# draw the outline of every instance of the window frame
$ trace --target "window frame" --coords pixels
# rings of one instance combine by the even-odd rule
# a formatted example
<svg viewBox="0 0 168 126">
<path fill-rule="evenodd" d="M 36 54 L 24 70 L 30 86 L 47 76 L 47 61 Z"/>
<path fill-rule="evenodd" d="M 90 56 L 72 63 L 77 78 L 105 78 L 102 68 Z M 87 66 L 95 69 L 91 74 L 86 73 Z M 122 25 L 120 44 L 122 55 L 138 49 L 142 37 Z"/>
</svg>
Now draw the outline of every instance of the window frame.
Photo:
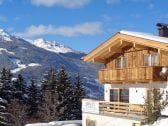
<svg viewBox="0 0 168 126">
<path fill-rule="evenodd" d="M 124 103 L 129 103 L 129 89 L 126 88 L 120 89 L 119 88 L 112 88 L 110 89 L 110 100 L 111 102 L 124 102 Z M 127 90 L 128 91 L 128 95 L 125 96 L 121 95 L 121 93 L 123 90 Z M 117 95 L 113 95 L 111 94 L 112 91 L 117 91 Z M 117 96 L 117 98 L 112 98 L 112 96 Z M 127 98 L 123 98 L 123 97 L 127 97 Z M 124 99 L 127 99 L 127 100 L 124 100 Z M 115 99 L 114 101 L 113 99 Z M 116 100 L 117 99 L 117 100 Z"/>
<path fill-rule="evenodd" d="M 121 56 L 116 59 L 115 67 L 119 69 L 126 68 L 127 68 L 128 64 L 128 58 L 125 56 Z"/>
<path fill-rule="evenodd" d="M 153 54 L 144 54 L 144 66 L 158 66 L 159 65 L 159 56 L 158 53 L 153 53 Z M 146 63 L 146 58 L 148 56 L 148 59 L 147 59 L 148 63 Z M 157 56 L 154 58 L 154 56 Z M 155 62 L 155 60 L 157 61 Z M 156 58 L 156 59 L 155 59 Z"/>
</svg>

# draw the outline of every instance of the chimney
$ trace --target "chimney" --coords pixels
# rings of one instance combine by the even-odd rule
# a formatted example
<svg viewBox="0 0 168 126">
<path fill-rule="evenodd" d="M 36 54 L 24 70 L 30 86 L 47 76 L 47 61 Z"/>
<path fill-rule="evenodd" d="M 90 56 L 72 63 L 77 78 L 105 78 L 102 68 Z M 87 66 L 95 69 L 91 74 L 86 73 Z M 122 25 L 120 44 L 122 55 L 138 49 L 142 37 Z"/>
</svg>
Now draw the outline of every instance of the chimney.
<svg viewBox="0 0 168 126">
<path fill-rule="evenodd" d="M 158 28 L 159 32 L 159 36 L 164 37 L 168 37 L 168 24 L 161 23 L 157 23 L 157 25 L 156 25 Z"/>
</svg>

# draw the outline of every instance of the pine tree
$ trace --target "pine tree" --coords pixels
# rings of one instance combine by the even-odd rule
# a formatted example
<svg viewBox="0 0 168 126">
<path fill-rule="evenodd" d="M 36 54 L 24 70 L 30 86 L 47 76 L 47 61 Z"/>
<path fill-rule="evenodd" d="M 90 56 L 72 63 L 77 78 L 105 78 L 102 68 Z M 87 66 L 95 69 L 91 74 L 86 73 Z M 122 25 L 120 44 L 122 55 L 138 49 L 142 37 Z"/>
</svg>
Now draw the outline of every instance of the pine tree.
<svg viewBox="0 0 168 126">
<path fill-rule="evenodd" d="M 29 86 L 27 90 L 28 94 L 28 101 L 27 102 L 28 106 L 27 111 L 27 115 L 32 118 L 33 117 L 34 118 L 38 118 L 39 107 L 38 109 L 39 105 L 39 101 L 40 103 L 39 98 L 39 93 L 37 85 L 36 85 L 34 80 L 32 78 L 31 83 L 31 85 Z"/>
<path fill-rule="evenodd" d="M 0 95 L 1 97 L 9 102 L 10 102 L 11 97 L 12 99 L 13 93 L 13 87 L 11 79 L 12 79 L 12 75 L 10 71 L 11 70 L 8 70 L 4 68 L 3 68 L 1 72 L 0 73 L 0 86 L 1 84 Z"/>
<path fill-rule="evenodd" d="M 8 114 L 6 109 L 7 105 L 7 101 L 1 98 L 0 99 L 0 126 L 8 126 L 9 125 L 8 118 Z"/>
<path fill-rule="evenodd" d="M 56 81 L 57 79 L 56 78 L 57 74 L 55 70 L 52 68 L 50 68 L 44 76 L 42 82 L 41 81 L 42 89 L 43 91 L 50 90 L 50 91 L 54 91 L 56 85 Z"/>
<path fill-rule="evenodd" d="M 10 70 L 8 70 L 4 68 L 3 68 L 1 72 L 0 70 L 0 125 L 2 126 L 6 126 L 10 125 L 9 121 L 10 117 L 9 119 L 9 113 L 7 111 L 8 106 L 10 99 L 11 101 L 12 93 L 13 93 L 12 90 L 12 85 L 11 81 L 12 73 L 11 75 Z"/>
<path fill-rule="evenodd" d="M 60 116 L 62 121 L 63 120 L 67 120 L 71 119 L 72 114 L 72 110 L 73 106 L 72 107 L 73 97 L 73 88 L 72 84 L 70 80 L 70 78 L 64 67 L 62 66 L 59 71 L 58 74 L 58 90 L 60 105 L 63 109 L 62 110 L 62 114 Z"/>
<path fill-rule="evenodd" d="M 42 83 L 42 88 L 43 92 L 42 90 L 44 96 L 42 100 L 42 104 L 43 102 L 41 109 L 41 114 L 44 118 L 42 119 L 45 121 L 60 120 L 60 114 L 61 108 L 59 107 L 60 103 L 58 97 L 59 99 L 58 94 L 58 89 L 57 76 L 57 72 L 53 69 L 51 68 L 44 77 Z"/>
<path fill-rule="evenodd" d="M 83 82 L 81 81 L 80 74 L 78 73 L 75 79 L 74 86 L 74 99 L 73 106 L 74 104 L 73 110 L 72 114 L 73 112 L 73 119 L 77 119 L 78 120 L 82 119 L 82 109 L 81 111 L 82 103 L 82 99 L 86 96 L 85 91 L 83 86 Z"/>
<path fill-rule="evenodd" d="M 27 92 L 27 88 L 26 83 L 24 80 L 24 79 L 20 73 L 15 81 L 13 81 L 14 91 L 14 97 L 15 99 L 19 99 L 19 101 L 21 101 L 25 103 L 26 103 L 27 97 L 26 96 Z"/>
</svg>

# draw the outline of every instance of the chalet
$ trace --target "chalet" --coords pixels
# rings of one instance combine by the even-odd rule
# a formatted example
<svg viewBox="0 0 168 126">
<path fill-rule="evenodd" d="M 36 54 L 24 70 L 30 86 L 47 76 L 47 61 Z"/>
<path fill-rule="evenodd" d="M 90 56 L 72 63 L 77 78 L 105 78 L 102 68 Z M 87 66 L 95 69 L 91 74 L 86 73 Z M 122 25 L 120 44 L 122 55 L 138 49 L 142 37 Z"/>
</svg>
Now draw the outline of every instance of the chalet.
<svg viewBox="0 0 168 126">
<path fill-rule="evenodd" d="M 98 77 L 99 81 L 103 84 L 104 88 L 104 100 L 100 101 L 88 99 L 83 99 L 82 104 L 82 109 L 83 123 L 82 121 L 83 126 L 139 126 L 143 125 L 145 118 L 144 112 L 146 106 L 145 101 L 148 97 L 152 96 L 152 90 L 156 89 L 164 91 L 163 98 L 167 98 L 168 84 L 168 79 L 167 81 L 168 73 L 168 25 L 160 23 L 157 24 L 159 31 L 159 36 L 144 33 L 128 31 L 121 31 L 117 33 L 109 39 L 96 48 L 83 58 L 84 61 L 90 63 L 100 63 L 104 64 L 104 68 L 98 71 Z M 165 109 L 161 114 L 168 116 L 168 112 L 165 107 Z"/>
</svg>

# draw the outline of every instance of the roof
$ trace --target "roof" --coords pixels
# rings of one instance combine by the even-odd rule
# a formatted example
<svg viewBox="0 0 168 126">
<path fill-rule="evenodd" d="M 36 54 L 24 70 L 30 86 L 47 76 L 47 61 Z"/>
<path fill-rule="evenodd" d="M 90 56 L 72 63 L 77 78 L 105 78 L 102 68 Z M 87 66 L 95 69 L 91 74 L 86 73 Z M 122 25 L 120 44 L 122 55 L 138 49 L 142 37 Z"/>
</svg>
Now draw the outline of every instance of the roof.
<svg viewBox="0 0 168 126">
<path fill-rule="evenodd" d="M 118 52 L 123 49 L 122 48 L 126 46 L 135 44 L 137 45 L 154 48 L 162 50 L 167 52 L 168 50 L 168 38 L 164 37 L 162 37 L 146 33 L 139 32 L 129 31 L 122 30 L 114 35 L 91 52 L 82 59 L 87 62 L 102 62 L 103 64 L 104 59 L 105 59 L 113 54 Z"/>
<path fill-rule="evenodd" d="M 160 42 L 167 43 L 168 45 L 168 38 L 164 37 L 157 36 L 152 34 L 140 32 L 128 31 L 123 30 L 119 32 L 119 33 L 127 35 L 129 35 L 142 38 L 151 40 Z"/>
</svg>

